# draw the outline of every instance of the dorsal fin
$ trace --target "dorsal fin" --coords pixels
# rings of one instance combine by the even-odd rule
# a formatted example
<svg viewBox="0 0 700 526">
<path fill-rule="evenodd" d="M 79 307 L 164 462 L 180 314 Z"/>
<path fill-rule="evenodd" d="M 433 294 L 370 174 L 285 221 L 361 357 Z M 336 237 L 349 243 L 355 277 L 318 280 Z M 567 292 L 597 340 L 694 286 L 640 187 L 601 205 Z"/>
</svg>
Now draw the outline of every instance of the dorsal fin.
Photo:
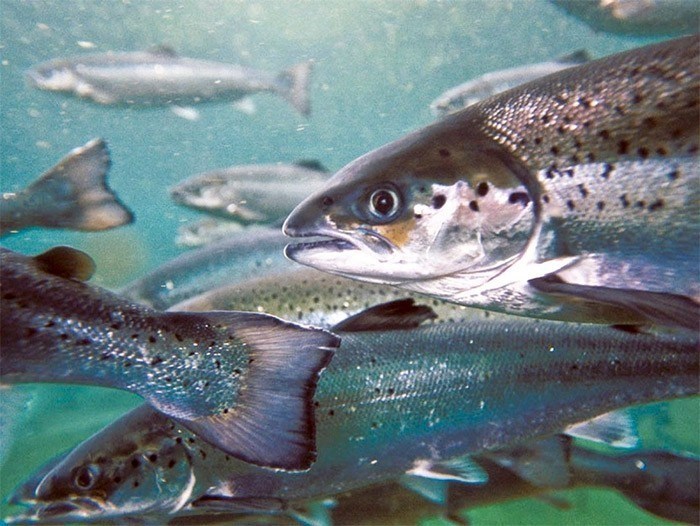
<svg viewBox="0 0 700 526">
<path fill-rule="evenodd" d="M 332 330 L 340 332 L 354 332 L 396 330 L 416 328 L 425 321 L 437 318 L 437 314 L 428 306 L 416 305 L 413 299 L 408 298 L 384 303 L 371 307 L 345 319 L 334 326 Z"/>
<path fill-rule="evenodd" d="M 293 162 L 293 164 L 302 167 L 322 172 L 330 172 L 320 161 L 313 159 L 301 159 Z"/>
<path fill-rule="evenodd" d="M 83 281 L 87 281 L 94 273 L 96 265 L 93 259 L 87 254 L 79 250 L 66 246 L 57 246 L 33 258 L 40 269 L 45 272 L 59 277 Z"/>
<path fill-rule="evenodd" d="M 564 64 L 582 64 L 591 60 L 590 54 L 584 49 L 580 49 L 571 53 L 561 56 L 556 59 L 556 62 Z"/>
<path fill-rule="evenodd" d="M 171 46 L 162 44 L 148 48 L 148 52 L 152 54 L 157 55 L 168 57 L 173 57 L 173 58 L 178 56 L 177 52 Z"/>
</svg>

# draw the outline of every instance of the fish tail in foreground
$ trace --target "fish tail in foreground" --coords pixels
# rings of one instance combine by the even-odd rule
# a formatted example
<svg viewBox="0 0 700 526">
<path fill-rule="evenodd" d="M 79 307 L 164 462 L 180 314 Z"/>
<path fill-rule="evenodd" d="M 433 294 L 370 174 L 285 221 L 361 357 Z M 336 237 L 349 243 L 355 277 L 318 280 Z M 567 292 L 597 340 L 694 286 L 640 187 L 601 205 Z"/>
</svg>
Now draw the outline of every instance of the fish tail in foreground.
<svg viewBox="0 0 700 526">
<path fill-rule="evenodd" d="M 341 340 L 330 333 L 317 329 L 301 327 L 272 316 L 253 313 L 220 311 L 204 313 L 205 320 L 218 328 L 233 329 L 236 338 L 246 346 L 248 355 L 244 381 L 238 382 L 238 391 L 224 396 L 236 402 L 209 416 L 177 417 L 177 407 L 171 407 L 169 397 L 156 393 L 157 398 L 148 401 L 165 414 L 173 415 L 188 428 L 207 441 L 250 463 L 284 470 L 307 470 L 316 459 L 316 436 L 313 400 L 319 375 L 331 359 L 333 350 L 339 346 Z M 221 373 L 234 377 L 242 376 L 240 368 L 233 367 Z M 187 317 L 192 313 L 168 313 L 164 316 Z M 199 404 L 195 397 L 191 402 L 195 405 Z"/>
<path fill-rule="evenodd" d="M 280 73 L 277 77 L 277 91 L 286 100 L 299 112 L 305 116 L 309 116 L 311 111 L 309 97 L 309 86 L 313 65 L 312 61 L 299 63 Z"/>
<path fill-rule="evenodd" d="M 110 165 L 109 151 L 103 139 L 94 139 L 83 146 L 73 150 L 58 163 L 22 192 L 3 196 L 0 220 L 0 234 L 32 226 L 52 228 L 65 228 L 83 231 L 101 231 L 133 222 L 133 213 L 123 205 L 106 183 L 106 175 Z"/>
</svg>

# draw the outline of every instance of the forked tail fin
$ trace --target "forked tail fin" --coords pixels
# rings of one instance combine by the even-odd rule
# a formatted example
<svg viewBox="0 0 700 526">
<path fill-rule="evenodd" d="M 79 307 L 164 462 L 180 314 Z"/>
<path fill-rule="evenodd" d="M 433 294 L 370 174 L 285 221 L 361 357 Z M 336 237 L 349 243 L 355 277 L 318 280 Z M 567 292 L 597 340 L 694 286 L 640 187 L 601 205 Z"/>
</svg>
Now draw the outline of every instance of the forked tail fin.
<svg viewBox="0 0 700 526">
<path fill-rule="evenodd" d="M 309 97 L 309 86 L 313 62 L 307 61 L 295 65 L 279 74 L 277 78 L 280 86 L 279 92 L 286 100 L 292 104 L 294 108 L 304 116 L 308 116 L 311 112 Z"/>
<path fill-rule="evenodd" d="M 57 164 L 26 189 L 27 204 L 36 220 L 34 225 L 52 228 L 66 228 L 84 231 L 96 231 L 108 229 L 133 222 L 133 213 L 123 205 L 106 183 L 106 175 L 110 165 L 110 158 L 105 142 L 101 139 L 93 139 L 83 146 L 73 150 Z"/>
</svg>

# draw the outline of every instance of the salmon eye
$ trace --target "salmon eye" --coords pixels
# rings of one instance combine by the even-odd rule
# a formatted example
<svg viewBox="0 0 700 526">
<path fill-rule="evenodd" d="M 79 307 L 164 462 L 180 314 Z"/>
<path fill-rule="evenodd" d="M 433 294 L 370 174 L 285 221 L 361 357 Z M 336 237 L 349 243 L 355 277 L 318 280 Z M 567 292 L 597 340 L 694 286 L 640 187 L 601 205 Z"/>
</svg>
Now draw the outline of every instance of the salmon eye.
<svg viewBox="0 0 700 526">
<path fill-rule="evenodd" d="M 398 193 L 393 188 L 380 188 L 375 190 L 370 194 L 369 201 L 369 211 L 373 218 L 380 221 L 387 221 L 393 219 L 399 210 L 401 203 Z"/>
<path fill-rule="evenodd" d="M 80 490 L 87 490 L 92 488 L 95 484 L 99 477 L 99 468 L 94 464 L 87 464 L 89 465 L 82 466 L 76 469 L 73 475 L 73 485 Z"/>
</svg>

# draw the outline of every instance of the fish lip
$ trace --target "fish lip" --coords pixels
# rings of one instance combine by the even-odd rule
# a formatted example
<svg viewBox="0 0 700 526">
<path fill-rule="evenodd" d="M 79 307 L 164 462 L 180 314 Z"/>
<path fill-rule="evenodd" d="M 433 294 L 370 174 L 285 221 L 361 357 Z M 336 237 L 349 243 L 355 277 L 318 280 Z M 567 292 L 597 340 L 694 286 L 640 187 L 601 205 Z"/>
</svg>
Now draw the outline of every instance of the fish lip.
<svg viewBox="0 0 700 526">
<path fill-rule="evenodd" d="M 327 228 L 320 228 L 313 231 L 295 232 L 293 237 L 304 238 L 309 237 L 322 238 L 309 242 L 289 243 L 285 248 L 285 255 L 291 259 L 295 260 L 294 255 L 304 251 L 321 248 L 335 250 L 339 252 L 354 250 L 370 252 L 375 255 L 387 255 L 397 251 L 397 247 L 380 234 L 367 228 L 359 227 L 351 233 Z M 357 233 L 365 239 L 358 239 Z"/>
<path fill-rule="evenodd" d="M 84 511 L 93 514 L 104 511 L 99 502 L 87 497 L 82 497 L 67 501 L 55 502 L 44 504 L 36 504 L 36 502 L 26 511 L 4 518 L 7 524 L 28 524 L 41 523 L 58 524 L 74 520 L 79 521 L 84 519 Z"/>
</svg>

